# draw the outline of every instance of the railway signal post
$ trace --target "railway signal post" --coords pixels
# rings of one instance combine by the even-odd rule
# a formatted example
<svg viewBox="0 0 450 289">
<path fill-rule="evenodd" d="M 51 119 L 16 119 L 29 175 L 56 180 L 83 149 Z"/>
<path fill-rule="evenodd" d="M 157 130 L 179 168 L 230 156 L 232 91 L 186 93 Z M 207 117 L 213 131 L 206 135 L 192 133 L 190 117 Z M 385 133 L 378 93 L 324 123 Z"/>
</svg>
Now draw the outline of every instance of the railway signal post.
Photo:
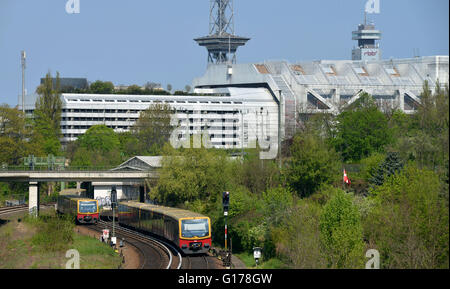
<svg viewBox="0 0 450 289">
<path fill-rule="evenodd" d="M 225 250 L 227 250 L 227 219 L 229 207 L 229 192 L 223 192 L 223 196 L 222 202 L 223 200 L 223 205 L 225 220 Z"/>
<path fill-rule="evenodd" d="M 228 233 L 227 224 L 227 219 L 229 208 L 229 201 L 230 193 L 228 192 L 223 192 L 222 199 L 223 206 L 225 219 L 225 247 L 226 257 L 224 260 L 224 264 L 227 269 L 229 269 L 231 265 L 231 255 L 229 251 L 228 253 L 227 238 Z"/>
<path fill-rule="evenodd" d="M 112 236 L 115 240 L 115 208 L 117 204 L 117 191 L 115 186 L 113 186 L 111 192 L 111 202 L 113 218 L 113 227 Z M 115 243 L 114 245 L 116 245 Z"/>
</svg>

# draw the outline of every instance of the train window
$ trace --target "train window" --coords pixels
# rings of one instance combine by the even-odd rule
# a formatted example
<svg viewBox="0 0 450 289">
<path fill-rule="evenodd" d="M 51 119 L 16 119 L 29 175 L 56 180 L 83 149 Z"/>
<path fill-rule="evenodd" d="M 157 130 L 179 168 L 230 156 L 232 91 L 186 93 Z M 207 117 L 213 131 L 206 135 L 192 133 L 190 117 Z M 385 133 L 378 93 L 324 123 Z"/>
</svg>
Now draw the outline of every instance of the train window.
<svg viewBox="0 0 450 289">
<path fill-rule="evenodd" d="M 79 204 L 79 212 L 82 213 L 96 213 L 97 211 L 97 203 L 94 201 L 80 201 Z"/>
<path fill-rule="evenodd" d="M 182 237 L 189 238 L 200 237 L 204 237 L 209 235 L 209 224 L 208 219 L 190 219 L 188 220 L 182 220 Z"/>
</svg>

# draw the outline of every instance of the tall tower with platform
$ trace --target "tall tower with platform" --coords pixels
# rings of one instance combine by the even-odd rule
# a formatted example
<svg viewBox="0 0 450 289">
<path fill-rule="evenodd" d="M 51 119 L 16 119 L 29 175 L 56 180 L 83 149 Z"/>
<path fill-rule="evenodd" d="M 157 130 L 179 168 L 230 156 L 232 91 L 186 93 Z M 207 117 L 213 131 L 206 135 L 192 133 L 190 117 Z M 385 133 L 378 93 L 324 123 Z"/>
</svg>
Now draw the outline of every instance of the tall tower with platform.
<svg viewBox="0 0 450 289">
<path fill-rule="evenodd" d="M 381 40 L 381 31 L 377 30 L 373 22 L 367 23 L 367 14 L 380 14 L 380 5 L 379 0 L 369 0 L 366 4 L 364 16 L 364 24 L 358 25 L 358 30 L 352 32 L 352 39 L 358 41 L 358 46 L 352 50 L 352 60 L 382 60 L 381 50 L 377 41 Z"/>
<path fill-rule="evenodd" d="M 354 48 L 352 52 L 352 60 L 381 60 L 382 56 L 381 54 L 381 50 L 378 43 L 376 43 L 377 40 L 381 40 L 381 31 L 375 29 L 375 25 L 372 23 L 368 24 L 360 24 L 357 31 L 353 31 L 353 35 L 352 39 L 358 41 L 358 47 Z"/>
<path fill-rule="evenodd" d="M 194 39 L 199 45 L 207 48 L 208 52 L 208 64 L 236 63 L 236 52 L 239 46 L 244 46 L 251 38 L 242 37 L 235 35 L 234 24 L 234 9 L 233 0 L 211 0 L 210 13 L 210 24 L 209 35 L 201 38 Z"/>
</svg>

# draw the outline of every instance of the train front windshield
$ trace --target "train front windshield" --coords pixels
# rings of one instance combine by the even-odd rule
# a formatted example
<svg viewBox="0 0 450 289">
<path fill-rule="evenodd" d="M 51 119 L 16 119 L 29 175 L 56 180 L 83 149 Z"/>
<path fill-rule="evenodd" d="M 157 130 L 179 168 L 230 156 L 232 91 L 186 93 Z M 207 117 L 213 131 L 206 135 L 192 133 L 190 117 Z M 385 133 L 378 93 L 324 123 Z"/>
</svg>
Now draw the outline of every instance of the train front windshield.
<svg viewBox="0 0 450 289">
<path fill-rule="evenodd" d="M 97 211 L 97 202 L 93 201 L 82 201 L 84 202 L 79 202 L 79 212 L 82 213 L 96 213 Z"/>
<path fill-rule="evenodd" d="M 181 229 L 182 227 L 182 237 L 188 238 L 203 237 L 209 236 L 209 223 L 208 219 L 194 219 L 190 220 L 182 220 Z"/>
</svg>

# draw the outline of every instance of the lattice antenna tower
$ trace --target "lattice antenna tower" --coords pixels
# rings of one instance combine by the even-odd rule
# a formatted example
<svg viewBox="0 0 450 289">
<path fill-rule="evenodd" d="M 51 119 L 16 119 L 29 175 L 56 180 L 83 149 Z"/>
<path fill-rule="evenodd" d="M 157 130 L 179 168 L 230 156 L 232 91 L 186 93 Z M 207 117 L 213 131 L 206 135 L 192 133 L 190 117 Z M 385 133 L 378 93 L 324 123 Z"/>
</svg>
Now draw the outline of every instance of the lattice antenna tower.
<svg viewBox="0 0 450 289">
<path fill-rule="evenodd" d="M 210 30 L 209 35 L 225 35 L 226 33 L 234 35 L 234 0 L 210 0 Z"/>
<path fill-rule="evenodd" d="M 211 64 L 236 63 L 236 52 L 238 47 L 243 46 L 250 40 L 250 38 L 240 37 L 235 35 L 234 18 L 234 0 L 210 0 L 210 20 L 209 35 L 205 37 L 194 39 L 199 45 L 207 48 L 208 52 L 208 63 Z"/>
</svg>

